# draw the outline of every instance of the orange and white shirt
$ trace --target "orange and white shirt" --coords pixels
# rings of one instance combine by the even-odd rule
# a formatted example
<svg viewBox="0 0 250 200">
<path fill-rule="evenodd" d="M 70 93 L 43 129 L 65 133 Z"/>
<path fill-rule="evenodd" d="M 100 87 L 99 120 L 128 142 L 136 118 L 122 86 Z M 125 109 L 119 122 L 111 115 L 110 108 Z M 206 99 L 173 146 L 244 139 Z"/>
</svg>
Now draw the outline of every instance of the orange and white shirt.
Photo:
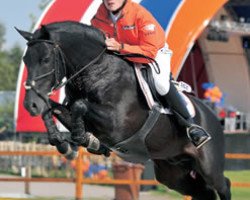
<svg viewBox="0 0 250 200">
<path fill-rule="evenodd" d="M 122 10 L 116 22 L 113 22 L 109 12 L 106 8 L 104 4 L 101 4 L 95 16 L 92 18 L 91 23 L 94 27 L 101 29 L 107 37 L 115 38 L 119 43 L 123 43 L 123 49 L 119 51 L 122 53 L 136 53 L 144 55 L 154 59 L 156 57 L 158 50 L 162 48 L 166 43 L 165 39 L 165 35 L 164 31 L 160 25 L 152 15 L 145 8 L 138 4 L 130 0 L 126 0 L 128 1 Z M 141 63 L 148 63 L 152 61 L 142 58 L 127 58 L 131 61 Z"/>
</svg>

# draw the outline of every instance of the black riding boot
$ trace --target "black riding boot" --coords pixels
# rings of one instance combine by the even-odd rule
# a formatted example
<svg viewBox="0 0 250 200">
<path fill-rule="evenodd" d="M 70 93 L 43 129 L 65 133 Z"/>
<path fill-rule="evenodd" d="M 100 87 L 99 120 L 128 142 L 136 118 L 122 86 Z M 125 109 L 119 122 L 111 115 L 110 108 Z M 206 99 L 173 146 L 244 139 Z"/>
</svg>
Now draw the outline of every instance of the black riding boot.
<svg viewBox="0 0 250 200">
<path fill-rule="evenodd" d="M 207 142 L 211 139 L 211 136 L 201 127 L 195 124 L 187 109 L 184 101 L 181 96 L 172 82 L 170 82 L 170 89 L 168 93 L 164 96 L 163 96 L 166 102 L 170 107 L 173 111 L 173 112 L 179 119 L 181 118 L 183 119 L 178 121 L 183 121 L 182 125 L 186 126 L 187 130 L 187 134 L 192 143 L 197 147 L 197 149 Z"/>
</svg>

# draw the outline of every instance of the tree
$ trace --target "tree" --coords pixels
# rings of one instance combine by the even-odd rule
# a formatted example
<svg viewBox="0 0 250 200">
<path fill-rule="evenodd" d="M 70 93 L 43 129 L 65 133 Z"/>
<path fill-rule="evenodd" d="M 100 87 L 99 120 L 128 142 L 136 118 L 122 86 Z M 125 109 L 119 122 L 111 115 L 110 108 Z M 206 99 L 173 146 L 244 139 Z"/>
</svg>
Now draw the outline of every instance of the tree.
<svg viewBox="0 0 250 200">
<path fill-rule="evenodd" d="M 5 38 L 4 38 L 6 31 L 5 26 L 4 25 L 0 23 L 0 50 L 2 50 L 3 45 L 5 42 Z"/>
<path fill-rule="evenodd" d="M 13 67 L 13 73 L 14 77 L 17 77 L 15 78 L 14 78 L 16 83 L 18 74 L 19 70 L 19 67 L 20 65 L 23 52 L 23 50 L 20 46 L 19 44 L 15 44 L 10 50 L 8 53 L 8 58 L 10 62 L 10 63 Z"/>
<path fill-rule="evenodd" d="M 6 53 L 5 51 L 3 52 L 4 51 L 0 52 L 0 72 L 1 76 L 0 81 L 0 91 L 5 90 L 10 90 L 12 88 L 13 84 L 13 79 L 12 81 L 13 73 L 13 68 L 10 63 L 8 59 L 7 51 Z"/>
<path fill-rule="evenodd" d="M 18 75 L 19 68 L 21 61 L 23 50 L 20 46 L 19 44 L 15 44 L 14 46 L 9 49 L 3 49 L 3 45 L 4 45 L 6 41 L 5 40 L 6 29 L 4 25 L 5 24 L 0 23 L 0 72 L 1 76 L 0 81 L 0 91 L 14 91 L 16 88 L 17 79 Z M 9 131 L 14 131 L 13 122 L 14 103 L 14 99 L 13 98 L 9 100 L 8 99 L 5 103 L 1 102 L 0 107 L 0 131 L 4 129 L 1 128 L 5 128 Z M 41 0 L 40 4 L 39 5 L 39 9 L 43 10 L 48 4 L 52 0 Z M 30 14 L 31 20 L 31 26 L 33 30 L 33 28 L 37 20 L 35 16 L 35 15 Z"/>
<path fill-rule="evenodd" d="M 3 90 L 15 90 L 18 74 L 18 70 L 20 63 L 22 55 L 22 51 L 21 47 L 17 44 L 15 44 L 12 48 L 8 50 L 4 50 L 0 48 L 0 72 L 1 76 L 0 83 L 0 91 Z M 2 24 L 0 24 L 0 47 L 3 46 L 5 41 L 4 37 L 5 33 L 5 26 Z"/>
<path fill-rule="evenodd" d="M 40 4 L 39 3 L 39 8 L 42 10 L 44 10 L 47 6 L 52 0 L 42 0 Z"/>
<path fill-rule="evenodd" d="M 14 131 L 13 115 L 14 111 L 14 99 L 6 99 L 6 101 L 2 102 L 0 105 L 0 135 L 2 130 L 12 132 Z"/>
<path fill-rule="evenodd" d="M 29 15 L 31 22 L 30 32 L 31 31 L 32 31 L 37 21 L 37 17 L 32 13 Z M 44 10 L 47 6 L 52 0 L 42 0 L 39 4 L 38 6 L 40 10 Z"/>
</svg>

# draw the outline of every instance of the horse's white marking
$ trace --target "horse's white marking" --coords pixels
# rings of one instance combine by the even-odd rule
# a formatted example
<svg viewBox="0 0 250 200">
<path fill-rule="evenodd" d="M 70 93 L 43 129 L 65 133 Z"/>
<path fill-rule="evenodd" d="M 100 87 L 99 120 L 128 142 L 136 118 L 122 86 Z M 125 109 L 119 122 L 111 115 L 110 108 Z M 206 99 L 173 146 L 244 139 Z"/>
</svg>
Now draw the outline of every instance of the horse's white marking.
<svg viewBox="0 0 250 200">
<path fill-rule="evenodd" d="M 190 171 L 190 176 L 194 179 L 196 179 L 197 175 L 197 173 L 193 170 Z"/>
<path fill-rule="evenodd" d="M 56 109 L 52 111 L 54 112 L 53 113 L 60 115 L 62 112 L 60 110 Z"/>
</svg>

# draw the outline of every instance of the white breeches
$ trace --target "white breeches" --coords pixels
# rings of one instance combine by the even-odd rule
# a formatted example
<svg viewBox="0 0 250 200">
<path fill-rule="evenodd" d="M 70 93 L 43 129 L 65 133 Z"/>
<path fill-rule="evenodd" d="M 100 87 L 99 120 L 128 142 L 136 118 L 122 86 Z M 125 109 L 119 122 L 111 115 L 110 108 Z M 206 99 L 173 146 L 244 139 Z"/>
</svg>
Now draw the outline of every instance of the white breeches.
<svg viewBox="0 0 250 200">
<path fill-rule="evenodd" d="M 167 43 L 163 48 L 159 50 L 155 58 L 155 59 L 159 66 L 160 72 L 156 71 L 157 68 L 154 63 L 151 63 L 150 66 L 151 67 L 154 80 L 156 89 L 158 93 L 162 96 L 167 94 L 169 90 L 170 86 L 170 64 L 172 53 L 173 52 L 169 49 Z"/>
</svg>

